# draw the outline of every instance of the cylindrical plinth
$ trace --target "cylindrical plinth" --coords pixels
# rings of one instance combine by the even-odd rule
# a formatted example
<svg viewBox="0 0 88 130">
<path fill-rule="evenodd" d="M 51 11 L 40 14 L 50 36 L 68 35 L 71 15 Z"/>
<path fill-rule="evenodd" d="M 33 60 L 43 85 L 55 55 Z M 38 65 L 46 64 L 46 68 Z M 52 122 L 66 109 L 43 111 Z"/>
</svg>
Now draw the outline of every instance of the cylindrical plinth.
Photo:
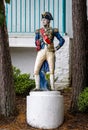
<svg viewBox="0 0 88 130">
<path fill-rule="evenodd" d="M 30 92 L 30 96 L 27 96 L 27 123 L 32 126 L 38 128 L 42 128 L 47 129 L 56 128 L 60 126 L 63 122 L 64 118 L 64 105 L 63 96 L 59 94 L 61 93 L 57 91 L 36 91 L 34 92 Z"/>
</svg>

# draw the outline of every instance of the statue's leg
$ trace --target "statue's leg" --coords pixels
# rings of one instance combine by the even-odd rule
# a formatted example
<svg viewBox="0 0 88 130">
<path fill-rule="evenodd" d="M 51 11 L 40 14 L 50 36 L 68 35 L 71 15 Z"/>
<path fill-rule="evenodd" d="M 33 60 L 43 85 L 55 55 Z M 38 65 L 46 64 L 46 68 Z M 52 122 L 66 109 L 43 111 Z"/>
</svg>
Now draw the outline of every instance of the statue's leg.
<svg viewBox="0 0 88 130">
<path fill-rule="evenodd" d="M 50 74 L 50 80 L 51 90 L 55 90 L 54 81 L 54 74 Z"/>
<path fill-rule="evenodd" d="M 55 66 L 54 68 L 55 62 L 55 54 L 52 52 L 48 52 L 47 55 L 47 60 L 49 65 L 50 73 L 50 80 L 51 90 L 55 90 L 54 81 L 54 70 Z"/>
<path fill-rule="evenodd" d="M 34 71 L 35 79 L 36 88 L 34 89 L 40 89 L 40 79 L 39 72 L 42 65 L 45 59 L 45 54 L 44 50 L 40 50 L 37 54 L 36 60 L 35 63 Z"/>
<path fill-rule="evenodd" d="M 37 90 L 41 89 L 40 88 L 40 79 L 39 75 L 35 75 L 35 80 L 36 88 L 34 90 L 36 89 Z"/>
</svg>

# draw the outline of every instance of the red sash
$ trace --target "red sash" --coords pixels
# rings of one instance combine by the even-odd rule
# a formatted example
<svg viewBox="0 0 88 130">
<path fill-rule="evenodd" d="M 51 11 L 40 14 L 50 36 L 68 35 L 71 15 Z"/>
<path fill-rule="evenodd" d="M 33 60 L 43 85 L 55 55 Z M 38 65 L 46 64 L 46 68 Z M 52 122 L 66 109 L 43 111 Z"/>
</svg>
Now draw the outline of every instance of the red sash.
<svg viewBox="0 0 88 130">
<path fill-rule="evenodd" d="M 47 35 L 45 35 L 45 31 L 43 27 L 42 29 L 41 27 L 40 32 L 43 38 L 43 41 L 47 44 L 51 44 L 51 42 Z"/>
</svg>

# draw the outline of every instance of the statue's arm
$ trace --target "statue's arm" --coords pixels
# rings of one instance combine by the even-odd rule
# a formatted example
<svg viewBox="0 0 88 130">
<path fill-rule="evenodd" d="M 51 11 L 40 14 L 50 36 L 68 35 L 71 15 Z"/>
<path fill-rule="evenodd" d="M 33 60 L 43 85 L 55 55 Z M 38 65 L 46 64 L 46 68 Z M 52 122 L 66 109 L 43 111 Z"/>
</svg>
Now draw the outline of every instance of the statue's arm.
<svg viewBox="0 0 88 130">
<path fill-rule="evenodd" d="M 54 35 L 59 41 L 58 45 L 55 47 L 55 51 L 56 50 L 60 49 L 63 45 L 65 41 L 64 39 L 60 34 L 58 30 L 59 29 L 54 29 Z"/>
</svg>

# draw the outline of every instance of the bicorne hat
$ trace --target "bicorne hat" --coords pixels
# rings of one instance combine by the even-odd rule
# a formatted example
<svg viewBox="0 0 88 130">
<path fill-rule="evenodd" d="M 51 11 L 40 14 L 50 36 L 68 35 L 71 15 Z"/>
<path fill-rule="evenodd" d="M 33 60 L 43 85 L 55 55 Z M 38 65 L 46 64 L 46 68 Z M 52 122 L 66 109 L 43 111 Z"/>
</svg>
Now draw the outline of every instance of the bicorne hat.
<svg viewBox="0 0 88 130">
<path fill-rule="evenodd" d="M 45 18 L 49 20 L 53 20 L 53 18 L 50 12 L 45 12 L 42 14 L 42 18 Z"/>
</svg>

